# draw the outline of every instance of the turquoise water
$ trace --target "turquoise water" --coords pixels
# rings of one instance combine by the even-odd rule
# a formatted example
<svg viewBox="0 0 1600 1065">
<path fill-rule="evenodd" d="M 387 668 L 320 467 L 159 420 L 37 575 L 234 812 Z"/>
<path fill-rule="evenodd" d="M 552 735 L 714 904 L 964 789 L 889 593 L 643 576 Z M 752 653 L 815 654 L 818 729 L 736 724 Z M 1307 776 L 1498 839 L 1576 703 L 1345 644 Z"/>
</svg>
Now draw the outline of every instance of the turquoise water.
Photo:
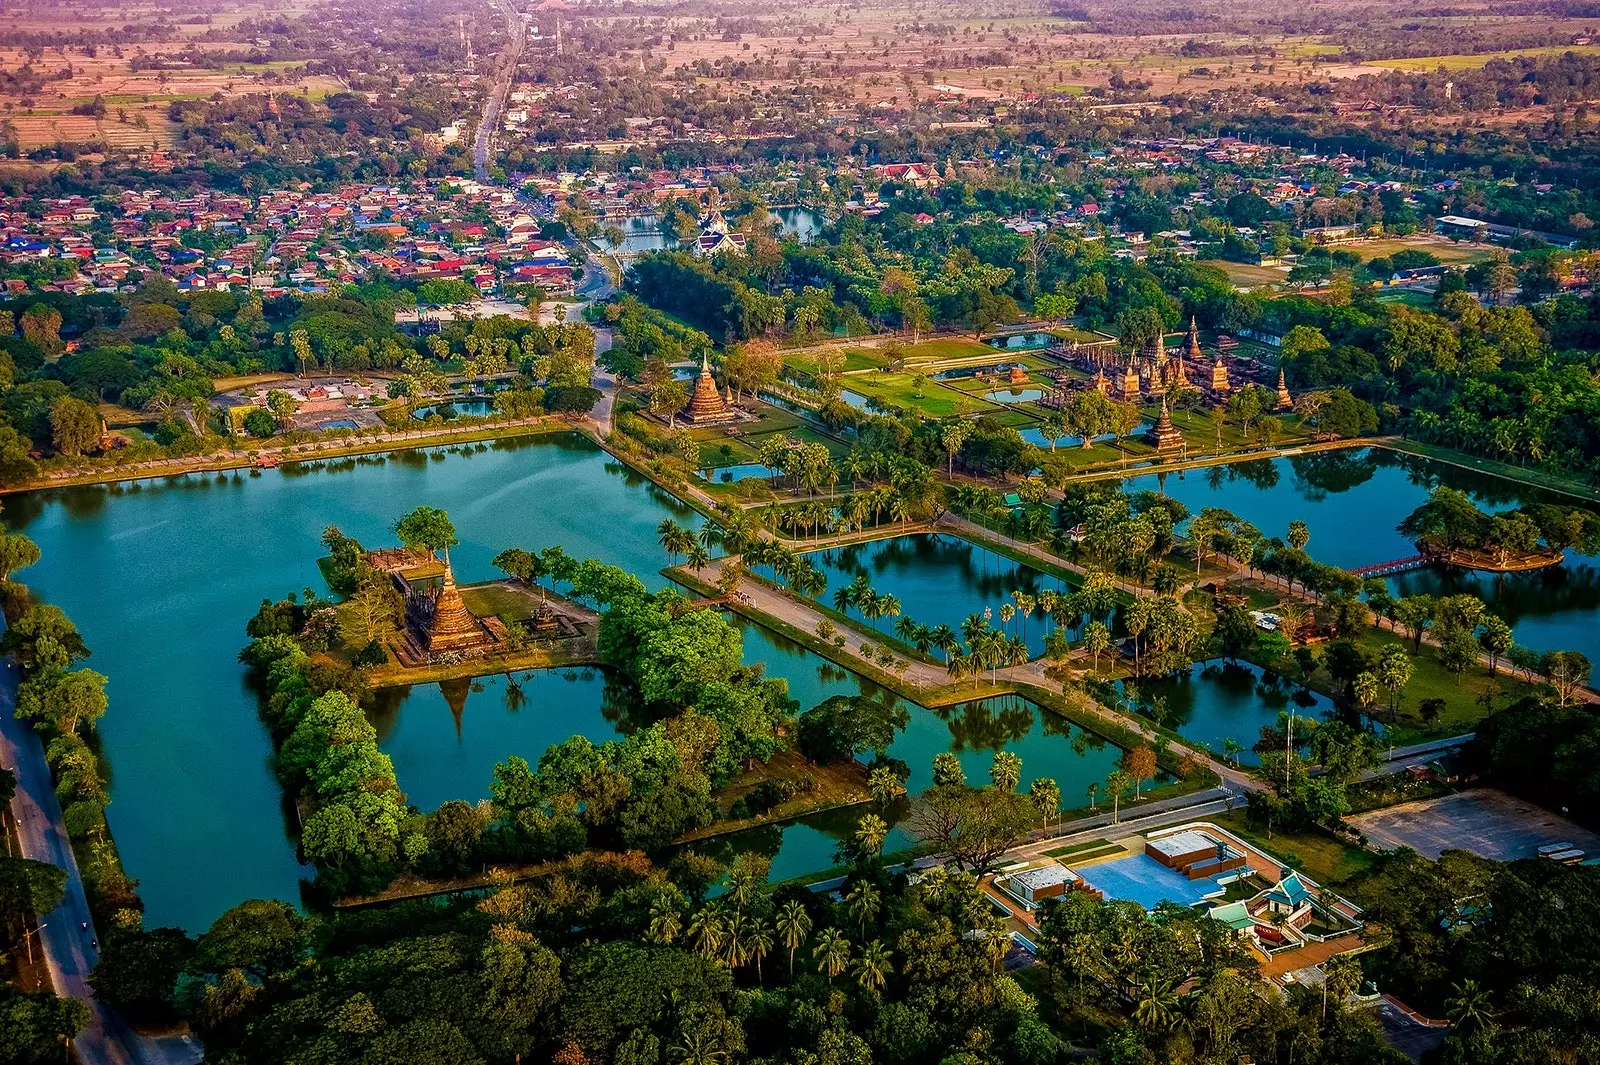
<svg viewBox="0 0 1600 1065">
<path fill-rule="evenodd" d="M 728 466 L 711 468 L 701 471 L 700 476 L 705 480 L 717 483 L 724 483 L 753 478 L 771 478 L 775 472 L 759 463 L 744 463 Z"/>
<path fill-rule="evenodd" d="M 946 752 L 957 754 L 970 783 L 986 783 L 995 752 L 1012 750 L 1022 759 L 1021 790 L 1041 776 L 1056 780 L 1066 809 L 1085 805 L 1090 782 L 1102 785 L 1121 757 L 1121 749 L 1020 697 L 1007 696 L 930 709 L 905 701 L 911 720 L 887 753 L 909 767 L 908 790 L 914 794 L 930 786 L 933 756 Z M 788 879 L 831 867 L 836 843 L 853 832 L 866 807 L 833 811 L 792 823 L 750 830 L 698 845 L 699 849 L 725 858 L 745 850 L 772 858 L 772 880 Z M 745 658 L 767 662 L 767 675 L 786 679 L 802 711 L 836 695 L 864 696 L 893 703 L 897 697 L 870 681 L 826 661 L 798 645 L 753 623 L 739 621 L 745 633 Z M 885 846 L 888 851 L 904 849 L 916 842 L 904 825 L 907 804 L 900 802 L 883 812 L 893 824 Z"/>
<path fill-rule="evenodd" d="M 1001 629 L 1000 608 L 1012 600 L 1014 590 L 1034 595 L 1045 590 L 1066 590 L 1065 582 L 958 537 L 936 534 L 916 534 L 815 552 L 806 556 L 822 570 L 828 581 L 827 590 L 818 599 L 831 607 L 835 591 L 863 575 L 876 593 L 895 595 L 900 601 L 902 614 L 932 628 L 944 623 L 958 632 L 966 616 L 991 610 L 991 627 Z M 1014 618 L 1009 627 L 1010 633 L 1024 637 L 1033 655 L 1042 653 L 1049 621 L 1037 613 L 1024 623 Z M 898 618 L 884 618 L 877 622 L 877 629 L 890 634 Z M 852 611 L 851 616 L 861 621 L 859 613 Z"/>
<path fill-rule="evenodd" d="M 1010 350 L 1022 350 L 1047 348 L 1061 341 L 1050 333 L 1030 333 L 1014 334 L 1009 336 L 988 338 L 985 343 L 992 347 Z"/>
<path fill-rule="evenodd" d="M 1284 537 L 1290 520 L 1306 521 L 1311 535 L 1307 550 L 1316 560 L 1349 569 L 1414 555 L 1417 549 L 1395 529 L 1439 484 L 1465 491 L 1484 509 L 1499 510 L 1537 502 L 1561 502 L 1572 506 L 1575 501 L 1507 480 L 1375 448 L 1354 448 L 1272 460 L 1260 460 L 1166 475 L 1145 475 L 1123 481 L 1127 490 L 1161 490 L 1185 503 L 1196 514 L 1203 506 L 1222 506 L 1258 527 L 1267 537 Z M 1390 586 L 1398 595 L 1475 593 L 1512 626 L 1518 643 L 1539 650 L 1576 649 L 1600 664 L 1600 565 L 1592 558 L 1569 551 L 1563 566 L 1530 573 L 1496 575 L 1435 566 L 1390 578 Z"/>
<path fill-rule="evenodd" d="M 414 418 L 421 420 L 442 412 L 444 406 L 453 408 L 456 416 L 482 416 L 493 412 L 493 400 L 478 398 L 476 399 L 456 399 L 449 402 L 418 407 L 413 413 Z"/>
<path fill-rule="evenodd" d="M 218 914 L 246 897 L 298 898 L 302 873 L 270 763 L 271 747 L 236 655 L 246 640 L 242 627 L 262 599 L 323 584 L 316 563 L 321 529 L 332 522 L 369 545 L 387 543 L 394 520 L 421 503 L 448 508 L 463 542 L 451 554 L 463 581 L 496 577 L 489 560 L 510 543 L 535 548 L 561 543 L 576 557 L 595 556 L 633 571 L 655 587 L 665 585 L 654 527 L 665 516 L 692 523 L 695 514 L 575 435 L 280 467 L 257 475 L 238 472 L 32 493 L 6 499 L 6 523 L 38 541 L 44 557 L 24 578 L 40 597 L 67 610 L 94 653 L 87 665 L 109 676 L 110 709 L 101 724 L 113 776 L 108 816 L 129 873 L 140 881 L 150 924 L 202 929 Z"/>
<path fill-rule="evenodd" d="M 1296 715 L 1322 720 L 1334 710 L 1331 700 L 1247 663 L 1228 663 L 1217 660 L 1197 664 L 1177 677 L 1139 681 L 1137 689 L 1141 706 L 1149 713 L 1156 699 L 1164 700 L 1165 716 L 1160 723 L 1222 756 L 1226 739 L 1232 739 L 1245 749 L 1238 757 L 1243 764 L 1259 764 L 1259 758 L 1251 749 L 1259 739 L 1262 726 L 1277 724 L 1279 714 L 1293 708 Z"/>
</svg>

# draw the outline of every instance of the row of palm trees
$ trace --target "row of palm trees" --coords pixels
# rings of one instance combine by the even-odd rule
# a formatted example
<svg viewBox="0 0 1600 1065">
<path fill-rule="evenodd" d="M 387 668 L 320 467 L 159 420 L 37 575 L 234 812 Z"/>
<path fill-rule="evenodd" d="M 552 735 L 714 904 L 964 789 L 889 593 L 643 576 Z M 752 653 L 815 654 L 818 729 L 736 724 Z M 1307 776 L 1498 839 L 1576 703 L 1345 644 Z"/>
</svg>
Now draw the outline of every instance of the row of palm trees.
<svg viewBox="0 0 1600 1065">
<path fill-rule="evenodd" d="M 901 617 L 902 605 L 897 596 L 889 593 L 879 593 L 871 587 L 865 574 L 858 574 L 852 583 L 837 588 L 832 599 L 834 608 L 847 616 L 852 609 L 857 610 L 865 620 L 871 621 L 876 632 L 877 622 L 885 618 Z"/>
<path fill-rule="evenodd" d="M 791 979 L 800 949 L 810 941 L 810 957 L 830 982 L 848 971 L 868 994 L 878 994 L 893 971 L 892 952 L 876 937 L 856 950 L 843 930 L 837 927 L 824 928 L 812 939 L 813 920 L 802 903 L 794 899 L 782 905 L 769 921 L 750 911 L 751 898 L 741 897 L 735 884 L 726 896 L 705 903 L 685 922 L 674 897 L 664 894 L 652 904 L 647 934 L 655 943 L 671 944 L 681 941 L 703 957 L 733 970 L 753 966 L 758 984 L 764 982 L 762 963 L 779 946 L 786 952 Z M 842 900 L 845 913 L 859 925 L 862 935 L 883 910 L 881 890 L 869 882 L 857 884 Z"/>
</svg>

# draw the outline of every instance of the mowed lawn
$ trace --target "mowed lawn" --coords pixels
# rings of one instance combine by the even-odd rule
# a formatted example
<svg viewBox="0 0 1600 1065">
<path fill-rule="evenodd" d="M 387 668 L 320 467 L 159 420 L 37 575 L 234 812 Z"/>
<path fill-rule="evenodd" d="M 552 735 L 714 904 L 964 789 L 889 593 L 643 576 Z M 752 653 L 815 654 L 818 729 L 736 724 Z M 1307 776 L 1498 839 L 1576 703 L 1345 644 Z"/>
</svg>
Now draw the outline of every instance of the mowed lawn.
<svg viewBox="0 0 1600 1065">
<path fill-rule="evenodd" d="M 1364 242 L 1356 244 L 1335 246 L 1358 253 L 1364 262 L 1381 257 L 1389 257 L 1403 250 L 1422 251 L 1433 255 L 1446 265 L 1466 265 L 1487 260 L 1493 256 L 1493 250 L 1479 245 L 1454 243 L 1443 239 L 1419 241 L 1389 238 Z"/>
<path fill-rule="evenodd" d="M 886 374 L 868 373 L 850 376 L 843 384 L 850 390 L 888 404 L 920 412 L 930 417 L 941 418 L 962 413 L 973 413 L 994 408 L 991 404 L 977 396 L 967 396 L 929 380 L 918 386 L 915 375 L 907 373 Z"/>
<path fill-rule="evenodd" d="M 1288 273 L 1282 269 L 1222 260 L 1203 260 L 1200 265 L 1214 267 L 1224 272 L 1231 283 L 1240 288 L 1255 288 L 1271 284 L 1279 284 L 1287 281 Z"/>
</svg>

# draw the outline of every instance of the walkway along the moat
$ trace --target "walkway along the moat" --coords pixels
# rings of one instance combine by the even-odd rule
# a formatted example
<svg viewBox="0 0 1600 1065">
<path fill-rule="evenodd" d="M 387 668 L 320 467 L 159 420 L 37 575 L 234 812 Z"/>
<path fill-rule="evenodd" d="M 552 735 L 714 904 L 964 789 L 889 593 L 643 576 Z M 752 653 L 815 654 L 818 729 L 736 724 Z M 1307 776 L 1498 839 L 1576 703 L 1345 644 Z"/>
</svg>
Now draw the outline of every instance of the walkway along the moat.
<svg viewBox="0 0 1600 1065">
<path fill-rule="evenodd" d="M 17 823 L 23 857 L 58 866 L 68 873 L 64 898 L 55 910 L 41 917 L 35 946 L 43 950 L 56 994 L 83 1000 L 91 1009 L 90 1023 L 72 1044 L 82 1065 L 191 1065 L 203 1057 L 197 1044 L 189 1037 L 150 1038 L 133 1031 L 117 1012 L 96 1002 L 87 980 L 98 958 L 95 926 L 39 736 L 28 722 L 15 718 L 16 697 L 20 678 L 16 665 L 9 657 L 0 662 L 0 763 L 14 770 L 18 782 L 11 807 Z M 0 616 L 0 633 L 5 629 L 4 619 Z"/>
</svg>

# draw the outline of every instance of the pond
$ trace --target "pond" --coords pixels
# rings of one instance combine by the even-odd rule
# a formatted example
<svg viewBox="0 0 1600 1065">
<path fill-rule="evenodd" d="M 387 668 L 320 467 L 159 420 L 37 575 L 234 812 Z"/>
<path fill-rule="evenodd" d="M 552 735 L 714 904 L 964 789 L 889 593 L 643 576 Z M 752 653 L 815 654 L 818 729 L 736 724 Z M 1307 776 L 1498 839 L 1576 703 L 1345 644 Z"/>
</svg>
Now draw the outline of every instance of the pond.
<svg viewBox="0 0 1600 1065">
<path fill-rule="evenodd" d="M 829 584 L 819 601 L 832 606 L 834 593 L 863 575 L 878 594 L 894 594 L 900 601 L 902 614 L 932 628 L 944 623 L 958 632 L 962 621 L 969 615 L 991 609 L 993 627 L 1000 628 L 999 609 L 1012 601 L 1013 590 L 1035 595 L 1044 590 L 1064 590 L 1065 582 L 959 537 L 927 533 L 897 537 L 816 552 L 806 556 L 821 569 Z M 1037 615 L 1022 626 L 1015 618 L 1008 629 L 1015 635 L 1024 636 L 1033 655 L 1042 654 L 1048 621 Z M 897 619 L 884 618 L 877 623 L 883 632 L 890 633 Z M 859 612 L 850 615 L 860 621 Z"/>
<path fill-rule="evenodd" d="M 802 244 L 811 242 L 819 235 L 824 225 L 824 220 L 820 214 L 808 208 L 802 207 L 784 207 L 769 211 L 769 219 L 778 223 L 782 234 L 795 237 Z"/>
<path fill-rule="evenodd" d="M 1259 765 L 1259 758 L 1252 750 L 1264 725 L 1276 725 L 1280 713 L 1293 709 L 1296 715 L 1322 720 L 1335 710 L 1329 699 L 1249 663 L 1233 663 L 1216 660 L 1199 663 L 1175 677 L 1137 682 L 1137 693 L 1142 710 L 1186 739 L 1205 745 L 1220 757 L 1229 738 L 1244 748 L 1238 757 L 1243 764 Z M 1157 700 L 1161 700 L 1162 715 L 1153 711 Z"/>
<path fill-rule="evenodd" d="M 271 766 L 271 746 L 236 654 L 246 641 L 242 626 L 263 599 L 322 584 L 317 562 L 320 530 L 332 523 L 371 546 L 390 542 L 392 525 L 407 509 L 423 503 L 448 509 L 462 542 L 451 554 L 461 580 L 491 579 L 493 554 L 513 543 L 533 549 L 561 543 L 575 557 L 597 557 L 626 568 L 657 588 L 663 558 L 653 529 L 666 516 L 698 527 L 695 513 L 572 433 L 472 446 L 416 450 L 326 463 L 291 464 L 253 476 L 243 471 L 21 494 L 6 499 L 6 523 L 39 542 L 43 560 L 25 573 L 28 586 L 72 616 L 94 654 L 87 665 L 108 676 L 111 707 L 100 723 L 113 776 L 108 817 L 130 875 L 140 880 L 149 923 L 201 930 L 219 913 L 247 897 L 298 898 L 301 873 Z M 552 505 L 553 500 L 582 500 L 582 507 Z"/>
<path fill-rule="evenodd" d="M 446 418 L 468 416 L 483 416 L 493 413 L 494 409 L 493 401 L 485 398 L 473 398 L 469 399 L 455 399 L 445 403 L 437 403 L 419 407 L 413 411 L 412 417 L 422 421 L 436 414 Z M 445 414 L 448 409 L 454 413 Z"/>
<path fill-rule="evenodd" d="M 1050 444 L 1038 426 L 1030 426 L 1018 430 L 1024 442 L 1050 451 Z M 1058 450 L 1071 447 L 1080 447 L 1083 442 L 1083 437 L 1076 435 L 1057 437 L 1055 445 Z M 1094 437 L 1093 442 L 1097 444 L 1108 443 L 1116 440 L 1115 435 L 1107 433 Z M 1145 432 L 1149 427 L 1149 423 L 1142 423 L 1130 436 L 1137 436 Z"/>
<path fill-rule="evenodd" d="M 994 376 L 1008 373 L 1012 368 L 1023 368 L 1023 364 L 1011 362 L 979 366 L 961 367 L 940 371 L 931 375 L 931 379 L 940 381 L 968 379 L 983 375 Z"/>
<path fill-rule="evenodd" d="M 1047 348 L 1061 343 L 1060 338 L 1050 333 L 1034 332 L 987 338 L 984 343 L 992 347 L 1009 350 L 1026 350 Z"/>
<path fill-rule="evenodd" d="M 905 762 L 911 772 L 907 789 L 916 794 L 930 785 L 933 756 L 946 752 L 957 755 L 970 782 L 986 783 L 995 752 L 1006 749 L 1022 757 L 1021 790 L 1040 776 L 1056 780 L 1065 809 L 1085 805 L 1090 782 L 1101 786 L 1121 757 L 1121 748 L 1020 697 L 1008 696 L 931 709 L 905 701 L 911 720 L 887 753 Z M 744 831 L 699 845 L 698 849 L 727 858 L 747 850 L 773 859 L 772 880 L 776 881 L 821 871 L 834 865 L 833 850 L 839 840 L 853 833 L 865 807 L 838 810 L 791 823 Z M 865 696 L 893 704 L 897 697 L 868 680 L 830 663 L 797 644 L 749 622 L 738 621 L 745 633 L 745 659 L 767 662 L 767 675 L 785 678 L 802 711 L 836 695 Z M 915 842 L 905 825 L 906 803 L 900 802 L 887 811 L 892 827 L 885 846 L 886 851 L 904 850 Z"/>
<path fill-rule="evenodd" d="M 599 669 L 536 670 L 390 691 L 369 714 L 409 801 L 427 811 L 450 799 L 474 802 L 487 797 L 493 766 L 512 754 L 535 764 L 547 747 L 578 734 L 600 744 L 636 727 L 634 694 L 626 682 Z M 831 663 L 798 644 L 742 618 L 732 618 L 743 634 L 745 661 L 766 663 L 766 675 L 784 679 L 801 713 L 836 695 L 867 696 L 889 709 L 904 703 L 910 720 L 887 752 L 910 768 L 909 789 L 917 793 L 930 785 L 933 756 L 946 752 L 956 754 L 971 781 L 986 780 L 995 752 L 1008 749 L 1023 758 L 1022 788 L 1041 775 L 1057 780 L 1066 808 L 1082 805 L 1090 782 L 1102 782 L 1120 758 L 1120 748 L 1018 698 L 995 698 L 932 710 L 906 702 L 871 681 Z M 837 811 L 804 822 L 741 833 L 698 848 L 727 855 L 744 849 L 781 854 L 773 877 L 788 878 L 829 868 L 838 834 L 852 832 L 861 809 Z M 887 812 L 895 826 L 887 844 L 892 851 L 914 842 L 901 822 L 907 810 L 902 802 Z"/>
<path fill-rule="evenodd" d="M 1204 506 L 1224 507 L 1258 527 L 1266 537 L 1284 536 L 1290 520 L 1306 521 L 1311 535 L 1306 551 L 1321 562 L 1349 569 L 1410 556 L 1417 550 L 1395 527 L 1440 484 L 1466 492 L 1484 509 L 1499 510 L 1535 502 L 1576 502 L 1526 485 L 1426 459 L 1375 448 L 1352 448 L 1291 457 L 1253 461 L 1171 474 L 1138 476 L 1124 481 L 1126 490 L 1163 490 L 1197 513 Z M 1539 650 L 1577 649 L 1600 664 L 1600 569 L 1595 559 L 1569 551 L 1563 566 L 1530 573 L 1500 575 L 1434 567 L 1395 576 L 1388 582 L 1397 595 L 1475 593 L 1512 626 L 1519 643 Z"/>
<path fill-rule="evenodd" d="M 380 748 L 393 759 L 397 779 L 409 802 L 428 812 L 449 800 L 477 801 L 488 798 L 493 766 L 512 755 L 519 755 L 535 765 L 545 749 L 578 734 L 601 744 L 633 728 L 634 695 L 629 683 L 599 668 L 524 671 L 512 674 L 384 690 L 368 715 L 377 732 Z"/>
<path fill-rule="evenodd" d="M 984 398 L 992 402 L 1014 404 L 1037 401 L 1043 398 L 1046 394 L 1044 390 L 1036 387 L 1010 387 L 987 392 Z"/>
<path fill-rule="evenodd" d="M 775 471 L 759 463 L 744 463 L 721 467 L 709 468 L 699 473 L 703 480 L 719 483 L 730 483 L 736 481 L 755 478 L 770 478 Z"/>
<path fill-rule="evenodd" d="M 852 407 L 859 410 L 867 410 L 869 406 L 868 396 L 843 388 L 839 393 L 839 398 Z"/>
</svg>

